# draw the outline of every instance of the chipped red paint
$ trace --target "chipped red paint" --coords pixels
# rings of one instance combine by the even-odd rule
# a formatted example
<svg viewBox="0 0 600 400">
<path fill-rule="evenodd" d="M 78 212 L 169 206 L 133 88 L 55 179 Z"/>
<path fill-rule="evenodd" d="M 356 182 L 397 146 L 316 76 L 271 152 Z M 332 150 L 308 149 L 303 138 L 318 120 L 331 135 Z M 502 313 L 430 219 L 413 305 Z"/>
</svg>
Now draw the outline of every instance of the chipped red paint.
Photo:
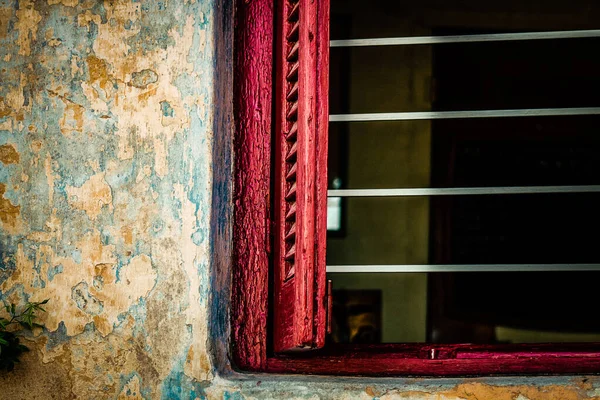
<svg viewBox="0 0 600 400">
<path fill-rule="evenodd" d="M 275 352 L 320 348 L 325 344 L 325 278 L 327 142 L 328 110 L 327 85 L 328 61 L 328 0 L 280 0 L 278 6 L 276 44 L 276 88 L 274 141 L 275 145 L 275 223 L 274 267 L 274 307 L 273 344 Z"/>
<path fill-rule="evenodd" d="M 411 344 L 368 345 L 338 346 L 306 355 L 282 356 L 268 359 L 266 371 L 277 373 L 283 373 L 360 376 L 445 376 L 555 374 L 579 374 L 596 373 L 600 371 L 600 344 L 575 343 L 571 344 L 547 344 L 489 345 L 433 345 Z"/>
<path fill-rule="evenodd" d="M 231 325 L 233 346 L 233 360 L 240 369 L 257 370 L 266 367 L 267 341 L 267 317 L 269 266 L 269 222 L 272 110 L 273 10 L 273 0 L 236 1 L 235 24 L 235 50 L 234 101 L 235 122 L 234 147 L 234 203 L 232 295 L 231 309 L 232 313 Z"/>
<path fill-rule="evenodd" d="M 327 196 L 328 176 L 327 172 L 329 109 L 329 78 L 330 0 L 322 0 L 318 2 L 317 22 L 317 63 L 315 72 L 316 96 L 316 184 L 315 191 L 317 207 L 316 212 L 315 257 L 316 269 L 315 273 L 316 289 L 316 302 L 315 307 L 317 311 L 314 316 L 315 342 L 315 347 L 320 348 L 325 345 L 325 337 L 328 332 L 328 320 L 331 307 L 330 301 L 331 297 L 327 297 L 326 260 L 327 220 Z"/>
<path fill-rule="evenodd" d="M 236 123 L 235 137 L 234 252 L 232 303 L 232 358 L 237 367 L 243 370 L 306 374 L 379 376 L 444 376 L 530 374 L 576 374 L 600 372 L 600 343 L 495 345 L 429 345 L 425 344 L 338 346 L 310 352 L 273 356 L 267 348 L 270 246 L 270 185 L 273 83 L 274 0 L 254 0 L 249 2 L 236 2 L 234 103 Z M 304 345 L 317 348 L 323 344 L 326 317 L 324 309 L 325 261 L 326 222 L 324 204 L 326 197 L 326 129 L 328 116 L 327 103 L 327 64 L 328 10 L 323 7 L 310 24 L 317 24 L 316 60 L 310 59 L 317 73 L 306 79 L 304 85 L 316 85 L 310 90 L 316 105 L 310 122 L 306 121 L 305 128 L 315 132 L 314 143 L 299 145 L 297 155 L 303 157 L 302 174 L 314 179 L 312 187 L 304 182 L 300 185 L 313 194 L 314 219 L 305 223 L 315 235 L 309 243 L 318 243 L 312 256 L 314 270 L 294 268 L 293 275 L 303 274 L 303 286 L 295 284 L 296 289 L 302 289 L 303 303 L 298 304 L 298 298 L 281 295 L 274 307 L 275 311 L 287 310 L 296 313 L 290 320 L 299 331 L 291 330 L 292 340 L 280 338 L 279 349 L 289 349 Z M 297 111 L 300 118 L 312 104 L 299 101 Z M 311 307 L 314 318 L 305 323 L 296 318 L 303 313 L 307 318 Z M 280 317 L 279 332 L 284 332 L 282 322 L 287 320 Z M 288 271 L 281 268 L 280 279 Z M 284 148 L 279 141 L 279 151 Z M 311 289 L 317 297 L 311 297 Z"/>
</svg>

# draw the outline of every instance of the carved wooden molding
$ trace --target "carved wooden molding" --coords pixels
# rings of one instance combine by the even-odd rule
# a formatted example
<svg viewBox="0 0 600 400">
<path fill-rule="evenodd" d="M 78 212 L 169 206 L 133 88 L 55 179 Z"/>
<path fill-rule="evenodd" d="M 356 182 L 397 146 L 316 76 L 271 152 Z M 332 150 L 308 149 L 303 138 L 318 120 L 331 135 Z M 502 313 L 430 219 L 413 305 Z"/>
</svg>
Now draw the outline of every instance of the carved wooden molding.
<svg viewBox="0 0 600 400">
<path fill-rule="evenodd" d="M 275 181 L 274 290 L 274 351 L 279 352 L 318 348 L 323 346 L 325 337 L 325 280 L 327 141 L 328 111 L 328 16 L 329 8 L 328 1 L 292 0 L 279 0 L 278 5 L 276 40 L 276 61 L 275 128 L 274 133 L 275 155 Z"/>
</svg>

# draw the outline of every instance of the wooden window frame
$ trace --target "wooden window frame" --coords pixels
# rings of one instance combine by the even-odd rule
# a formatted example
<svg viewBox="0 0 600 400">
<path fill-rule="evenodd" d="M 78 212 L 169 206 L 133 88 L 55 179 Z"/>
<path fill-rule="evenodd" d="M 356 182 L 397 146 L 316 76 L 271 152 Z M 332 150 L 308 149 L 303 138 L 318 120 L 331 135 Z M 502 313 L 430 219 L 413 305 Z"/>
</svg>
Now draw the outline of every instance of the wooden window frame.
<svg viewBox="0 0 600 400">
<path fill-rule="evenodd" d="M 485 375 L 587 374 L 600 372 L 600 343 L 489 345 L 475 345 L 399 344 L 334 346 L 312 351 L 281 354 L 273 352 L 273 290 L 269 283 L 273 281 L 273 260 L 274 254 L 272 204 L 274 160 L 272 139 L 275 126 L 274 106 L 275 86 L 274 67 L 276 38 L 275 19 L 275 0 L 236 1 L 234 43 L 234 85 L 233 89 L 235 127 L 234 140 L 234 200 L 232 285 L 231 302 L 231 358 L 235 367 L 242 371 L 256 371 L 278 373 L 378 376 L 462 376 Z M 324 235 L 316 240 L 325 240 Z"/>
</svg>

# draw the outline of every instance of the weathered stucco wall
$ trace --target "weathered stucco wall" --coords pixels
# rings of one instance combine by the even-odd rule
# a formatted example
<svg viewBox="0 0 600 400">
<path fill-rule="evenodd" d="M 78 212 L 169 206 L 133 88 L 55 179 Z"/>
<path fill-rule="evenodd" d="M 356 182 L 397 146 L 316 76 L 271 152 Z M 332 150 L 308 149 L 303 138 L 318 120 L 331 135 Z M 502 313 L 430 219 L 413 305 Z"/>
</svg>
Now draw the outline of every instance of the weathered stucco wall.
<svg viewBox="0 0 600 400">
<path fill-rule="evenodd" d="M 12 374 L 0 373 L 0 397 L 8 399 L 87 398 L 213 398 L 480 399 L 559 399 L 600 398 L 599 382 L 593 377 L 505 378 L 456 380 L 390 379 L 382 380 L 282 377 L 237 374 L 229 369 L 227 358 L 231 192 L 231 40 L 232 2 L 211 0 L 47 0 L 0 0 L 0 288 L 2 296 L 18 303 L 49 298 L 48 311 L 40 321 L 47 327 L 24 338 L 32 350 Z"/>
<path fill-rule="evenodd" d="M 2 295 L 16 302 L 49 298 L 48 313 L 41 318 L 47 329 L 36 333 L 26 341 L 34 350 L 14 375 L 32 383 L 1 381 L 0 386 L 18 399 L 26 387 L 39 396 L 91 398 L 141 394 L 150 397 L 198 397 L 212 374 L 207 349 L 207 306 L 209 279 L 209 220 L 211 216 L 214 62 L 213 1 L 191 1 L 1 0 L 0 5 L 0 207 L 2 263 L 0 273 Z"/>
</svg>

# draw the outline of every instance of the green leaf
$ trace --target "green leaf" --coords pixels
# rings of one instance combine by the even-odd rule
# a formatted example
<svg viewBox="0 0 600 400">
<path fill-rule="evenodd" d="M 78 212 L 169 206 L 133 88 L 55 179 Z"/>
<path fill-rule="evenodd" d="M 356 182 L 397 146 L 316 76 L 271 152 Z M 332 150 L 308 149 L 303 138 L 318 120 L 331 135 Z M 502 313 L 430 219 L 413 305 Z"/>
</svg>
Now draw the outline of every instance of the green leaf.
<svg viewBox="0 0 600 400">
<path fill-rule="evenodd" d="M 5 345 L 8 346 L 9 344 L 9 342 L 2 338 L 0 338 L 0 343 L 1 345 Z"/>
<path fill-rule="evenodd" d="M 18 321 L 21 326 L 26 329 L 31 330 L 31 329 L 30 325 L 26 322 L 24 321 Z"/>
<path fill-rule="evenodd" d="M 37 304 L 47 304 L 49 301 L 49 299 L 46 299 L 41 302 Z"/>
<path fill-rule="evenodd" d="M 16 316 L 15 311 L 16 307 L 14 303 L 12 303 L 10 307 L 10 314 L 14 316 L 15 314 Z"/>
</svg>

